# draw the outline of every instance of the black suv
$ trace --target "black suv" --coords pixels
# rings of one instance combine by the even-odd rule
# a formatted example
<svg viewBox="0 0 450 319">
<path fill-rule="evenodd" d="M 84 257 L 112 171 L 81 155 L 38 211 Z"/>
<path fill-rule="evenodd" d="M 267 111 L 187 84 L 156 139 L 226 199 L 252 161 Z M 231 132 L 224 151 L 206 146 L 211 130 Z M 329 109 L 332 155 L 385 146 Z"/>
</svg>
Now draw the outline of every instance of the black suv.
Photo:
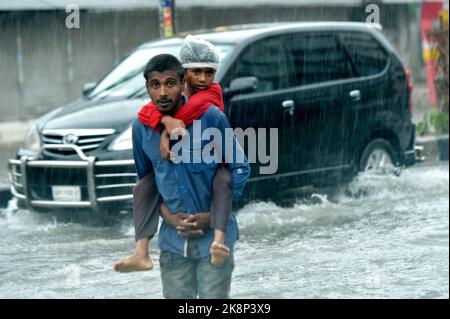
<svg viewBox="0 0 450 319">
<path fill-rule="evenodd" d="M 408 71 L 382 33 L 379 25 L 358 23 L 325 23 L 290 23 L 231 27 L 195 34 L 214 43 L 220 51 L 221 65 L 215 79 L 223 88 L 226 113 L 233 127 L 248 128 L 278 128 L 279 163 L 277 173 L 270 175 L 259 175 L 260 164 L 252 164 L 252 175 L 246 188 L 246 199 L 264 198 L 288 188 L 310 185 L 320 185 L 348 181 L 359 171 L 367 169 L 382 169 L 388 165 L 405 166 L 415 163 L 415 127 L 411 121 L 411 85 Z M 130 53 L 99 81 L 85 86 L 82 98 L 45 115 L 30 129 L 23 147 L 18 151 L 16 159 L 9 161 L 12 194 L 22 203 L 33 209 L 64 207 L 90 208 L 94 211 L 102 211 L 101 207 L 129 207 L 136 178 L 131 146 L 131 123 L 141 106 L 148 101 L 142 72 L 146 62 L 155 54 L 170 53 L 177 55 L 183 39 L 182 36 L 143 44 Z"/>
</svg>

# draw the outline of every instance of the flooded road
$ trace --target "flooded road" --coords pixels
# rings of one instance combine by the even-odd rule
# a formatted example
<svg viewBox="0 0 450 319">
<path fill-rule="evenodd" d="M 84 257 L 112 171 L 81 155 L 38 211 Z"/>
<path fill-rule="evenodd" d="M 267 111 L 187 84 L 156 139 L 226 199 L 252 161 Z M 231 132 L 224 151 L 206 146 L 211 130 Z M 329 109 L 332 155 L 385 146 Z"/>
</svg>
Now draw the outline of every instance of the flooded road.
<svg viewBox="0 0 450 319">
<path fill-rule="evenodd" d="M 236 247 L 236 266 L 233 279 L 231 297 L 236 298 L 449 298 L 449 177 L 448 162 L 413 167 L 403 172 L 400 177 L 362 175 L 349 185 L 333 192 L 313 194 L 297 201 L 295 205 L 284 208 L 268 202 L 260 202 L 247 205 L 237 213 L 241 236 Z M 144 273 L 118 274 L 111 269 L 112 263 L 132 252 L 134 244 L 134 232 L 130 218 L 112 227 L 91 227 L 74 223 L 57 222 L 52 216 L 21 210 L 16 211 L 12 201 L 9 208 L 0 212 L 0 298 L 162 298 L 156 241 L 151 242 L 151 253 L 155 266 L 153 271 Z"/>
</svg>

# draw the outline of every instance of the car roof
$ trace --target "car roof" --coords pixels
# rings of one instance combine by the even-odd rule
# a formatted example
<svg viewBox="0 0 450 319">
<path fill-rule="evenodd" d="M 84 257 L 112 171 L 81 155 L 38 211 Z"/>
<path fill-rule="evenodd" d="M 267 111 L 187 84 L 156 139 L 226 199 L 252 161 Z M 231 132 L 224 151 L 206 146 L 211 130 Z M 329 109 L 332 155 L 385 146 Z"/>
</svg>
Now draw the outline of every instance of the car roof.
<svg viewBox="0 0 450 319">
<path fill-rule="evenodd" d="M 279 22 L 277 23 L 247 24 L 241 25 L 223 26 L 212 29 L 198 30 L 190 32 L 186 32 L 180 33 L 171 38 L 149 42 L 142 45 L 144 47 L 164 46 L 181 44 L 186 35 L 191 34 L 215 43 L 236 43 L 241 42 L 256 36 L 268 33 L 273 33 L 290 31 L 325 30 L 367 30 L 376 29 L 381 30 L 381 25 L 377 24 L 354 22 Z"/>
</svg>

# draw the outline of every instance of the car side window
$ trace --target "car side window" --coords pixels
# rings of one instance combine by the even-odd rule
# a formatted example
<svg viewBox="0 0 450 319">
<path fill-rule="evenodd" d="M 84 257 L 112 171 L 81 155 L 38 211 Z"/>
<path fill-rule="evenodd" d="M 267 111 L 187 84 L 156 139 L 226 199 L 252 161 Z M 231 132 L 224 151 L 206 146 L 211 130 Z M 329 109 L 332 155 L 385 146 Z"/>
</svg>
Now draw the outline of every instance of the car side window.
<svg viewBox="0 0 450 319">
<path fill-rule="evenodd" d="M 284 88 L 287 86 L 288 81 L 288 77 L 286 59 L 280 38 L 278 37 L 275 37 L 257 41 L 249 45 L 237 59 L 230 71 L 230 77 L 227 82 L 229 83 L 234 79 L 241 77 L 248 77 L 253 76 L 258 79 L 258 83 L 257 92 L 267 92 Z"/>
<path fill-rule="evenodd" d="M 350 56 L 357 72 L 359 76 L 368 76 L 380 73 L 385 69 L 387 62 L 387 55 L 378 42 L 372 35 L 362 32 L 341 32 L 340 37 Z"/>
<path fill-rule="evenodd" d="M 299 33 L 286 36 L 285 43 L 289 59 L 290 86 L 298 86 L 349 78 L 354 77 L 354 73 L 350 61 L 346 52 L 334 34 L 324 33 L 311 34 Z"/>
</svg>

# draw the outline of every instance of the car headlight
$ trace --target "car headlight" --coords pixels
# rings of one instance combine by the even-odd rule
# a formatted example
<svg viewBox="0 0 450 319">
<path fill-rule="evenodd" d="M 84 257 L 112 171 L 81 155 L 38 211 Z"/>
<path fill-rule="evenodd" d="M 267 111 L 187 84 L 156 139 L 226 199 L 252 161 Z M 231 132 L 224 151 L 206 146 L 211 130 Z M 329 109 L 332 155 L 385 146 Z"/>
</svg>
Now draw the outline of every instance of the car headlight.
<svg viewBox="0 0 450 319">
<path fill-rule="evenodd" d="M 29 130 L 28 131 L 25 138 L 23 146 L 23 149 L 33 152 L 37 153 L 41 153 L 42 147 L 39 135 L 36 124 L 33 124 Z"/>
<path fill-rule="evenodd" d="M 127 150 L 132 149 L 132 128 L 130 127 L 122 133 L 108 146 L 108 150 L 116 151 Z"/>
</svg>

